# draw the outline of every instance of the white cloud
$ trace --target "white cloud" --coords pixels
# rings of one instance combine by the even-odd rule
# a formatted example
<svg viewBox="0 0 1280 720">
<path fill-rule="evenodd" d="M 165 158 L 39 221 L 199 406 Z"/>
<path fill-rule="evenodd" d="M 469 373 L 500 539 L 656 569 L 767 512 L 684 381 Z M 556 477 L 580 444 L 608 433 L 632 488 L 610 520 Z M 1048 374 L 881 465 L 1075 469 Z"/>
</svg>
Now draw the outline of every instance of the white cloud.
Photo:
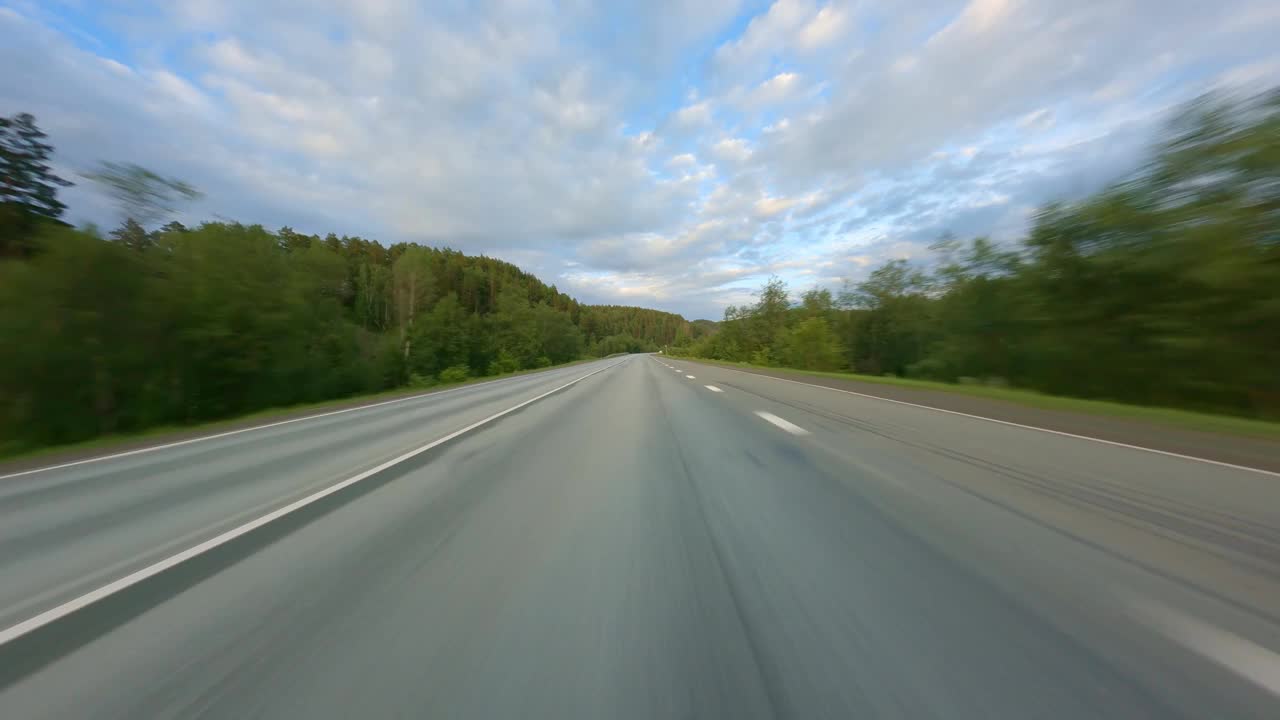
<svg viewBox="0 0 1280 720">
<path fill-rule="evenodd" d="M 149 73 L 150 79 L 153 84 L 160 92 L 164 99 L 176 102 L 182 106 L 184 110 L 199 112 L 208 112 L 212 111 L 212 105 L 205 93 L 198 89 L 187 81 L 170 72 L 163 70 L 157 70 Z M 118 63 L 108 65 L 112 70 L 124 74 L 128 74 L 128 69 Z"/>
<path fill-rule="evenodd" d="M 1053 0 L 1035 3 L 1012 0 L 974 0 L 921 47 L 908 45 L 886 47 L 837 70 L 829 99 L 806 124 L 796 126 L 759 149 L 758 158 L 797 184 L 822 173 L 880 172 L 915 162 L 950 141 L 969 139 L 993 126 L 1033 112 L 1052 103 L 1081 102 L 1128 69 L 1149 66 L 1169 48 L 1181 48 L 1178 62 L 1152 70 L 1167 75 L 1187 64 L 1240 53 L 1240 49 L 1204 32 L 1205 21 L 1225 10 L 1208 11 L 1192 5 L 1161 6 L 1161 12 L 1150 12 L 1152 3 L 1135 0 L 1106 4 Z M 1262 48 L 1260 32 L 1237 40 Z M 1247 5 L 1261 0 L 1237 0 L 1231 6 Z M 1195 92 L 1195 86 L 1186 83 L 1183 96 Z"/>
<path fill-rule="evenodd" d="M 762 133 L 766 135 L 768 134 L 784 132 L 790 127 L 790 119 L 784 117 L 776 122 L 766 126 L 762 129 Z"/>
<path fill-rule="evenodd" d="M 948 33 L 959 33 L 975 35 L 991 31 L 999 25 L 1012 19 L 1014 13 L 1026 0 L 970 0 L 961 14 L 940 36 L 941 37 Z"/>
<path fill-rule="evenodd" d="M 776 0 L 765 13 L 752 19 L 745 30 L 738 38 L 725 42 L 716 51 L 715 59 L 723 72 L 734 73 L 758 62 L 761 57 L 785 47 L 816 13 L 817 9 L 813 3 L 807 0 Z"/>
<path fill-rule="evenodd" d="M 754 209 L 757 216 L 763 218 L 770 218 L 784 214 L 792 210 L 806 210 L 817 206 L 829 199 L 823 192 L 816 191 L 802 196 L 789 197 L 773 196 L 763 196 L 755 202 Z"/>
<path fill-rule="evenodd" d="M 125 65 L 115 60 L 108 58 L 98 58 L 101 63 L 113 72 L 122 76 L 128 76 L 133 73 L 132 69 Z"/>
<path fill-rule="evenodd" d="M 1054 123 L 1054 116 L 1052 111 L 1047 108 L 1042 108 L 1029 113 L 1021 117 L 1017 122 L 1018 127 L 1025 130 L 1045 130 L 1051 128 Z"/>
<path fill-rule="evenodd" d="M 725 40 L 720 33 L 743 10 L 739 0 L 629 4 L 526 0 L 466 6 L 398 0 L 316 0 L 301 14 L 297 3 L 176 0 L 130 18 L 104 12 L 81 26 L 35 2 L 0 10 L 0 106 L 34 112 L 55 143 L 59 167 L 84 168 L 101 159 L 131 160 L 189 180 L 207 192 L 194 219 L 214 214 L 310 231 L 364 234 L 388 241 L 421 240 L 511 258 L 584 297 L 652 304 L 712 317 L 771 271 L 790 277 L 855 277 L 894 254 L 919 253 L 941 229 L 1016 236 L 1033 206 L 1049 198 L 1087 192 L 1134 164 L 1159 114 L 1214 82 L 1250 85 L 1275 82 L 1280 15 L 1268 0 L 1076 2 L 1072 0 L 936 0 L 908 3 L 776 0 Z M 102 214 L 100 202 L 82 185 L 67 191 L 74 214 Z M 95 39 L 85 28 L 107 28 L 113 38 Z M 79 3 L 75 12 L 99 12 L 95 3 Z"/>
<path fill-rule="evenodd" d="M 674 168 L 688 168 L 697 165 L 697 159 L 692 153 L 681 153 L 670 158 L 667 163 L 668 166 Z"/>
<path fill-rule="evenodd" d="M 703 100 L 683 107 L 676 111 L 674 115 L 675 122 L 679 125 L 684 127 L 705 126 L 710 124 L 712 119 L 711 105 L 709 100 Z"/>
<path fill-rule="evenodd" d="M 796 72 L 782 72 L 759 84 L 753 94 L 754 101 L 763 104 L 770 104 L 782 101 L 791 96 L 797 89 L 800 77 Z"/>
<path fill-rule="evenodd" d="M 803 49 L 810 50 L 831 44 L 839 40 L 849 26 L 849 10 L 831 5 L 826 5 L 812 19 L 799 30 L 796 43 Z"/>
<path fill-rule="evenodd" d="M 754 209 L 757 216 L 764 217 L 771 217 L 785 212 L 795 206 L 797 201 L 793 198 L 771 197 L 763 197 L 755 202 Z"/>
<path fill-rule="evenodd" d="M 723 138 L 709 148 L 712 156 L 724 163 L 741 164 L 750 159 L 752 152 L 750 145 L 744 138 Z"/>
<path fill-rule="evenodd" d="M 311 154 L 318 156 L 335 156 L 342 152 L 342 145 L 339 140 L 332 135 L 324 132 L 306 131 L 299 138 L 299 145 Z"/>
</svg>

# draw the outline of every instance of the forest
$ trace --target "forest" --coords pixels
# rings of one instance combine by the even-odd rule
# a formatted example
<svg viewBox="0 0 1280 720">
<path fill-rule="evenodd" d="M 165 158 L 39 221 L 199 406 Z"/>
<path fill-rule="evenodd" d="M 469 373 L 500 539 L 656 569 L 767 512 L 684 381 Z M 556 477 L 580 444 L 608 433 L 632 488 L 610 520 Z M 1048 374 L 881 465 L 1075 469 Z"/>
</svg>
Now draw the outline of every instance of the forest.
<svg viewBox="0 0 1280 720">
<path fill-rule="evenodd" d="M 1027 235 L 1015 244 L 941 237 L 927 259 L 889 261 L 862 280 L 834 290 L 815 288 L 794 297 L 776 277 L 761 289 L 754 304 L 728 308 L 716 333 L 680 342 L 675 353 L 765 365 L 1013 386 L 1060 395 L 1207 411 L 1266 419 L 1280 419 L 1280 89 L 1254 96 L 1210 95 L 1179 109 L 1140 169 L 1105 190 L 1075 202 L 1050 204 L 1039 211 Z"/>
<path fill-rule="evenodd" d="M 387 246 L 361 237 L 305 235 L 286 227 L 274 232 L 257 225 L 215 222 L 189 228 L 172 221 L 148 231 L 196 189 L 134 166 L 106 163 L 100 172 L 86 175 L 118 199 L 127 219 L 108 234 L 64 224 L 57 189 L 70 183 L 50 171 L 52 148 L 29 114 L 0 119 L 0 272 L 0 454 L 164 425 L 190 424 L 269 408 L 546 367 L 587 357 L 654 350 L 660 345 L 686 343 L 698 330 L 678 315 L 643 308 L 585 305 L 506 261 L 406 243 Z"/>
</svg>

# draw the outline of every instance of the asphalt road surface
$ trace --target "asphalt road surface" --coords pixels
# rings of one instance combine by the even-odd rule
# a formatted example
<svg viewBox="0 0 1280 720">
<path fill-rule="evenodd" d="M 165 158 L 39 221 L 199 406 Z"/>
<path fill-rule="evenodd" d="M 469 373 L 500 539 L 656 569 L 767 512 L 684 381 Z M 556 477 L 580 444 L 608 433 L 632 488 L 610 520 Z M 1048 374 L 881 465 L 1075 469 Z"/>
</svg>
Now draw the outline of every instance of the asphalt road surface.
<svg viewBox="0 0 1280 720">
<path fill-rule="evenodd" d="M 0 718 L 1019 718 L 1277 718 L 1280 709 L 1280 475 L 992 422 L 659 356 L 630 356 L 0 478 Z"/>
</svg>

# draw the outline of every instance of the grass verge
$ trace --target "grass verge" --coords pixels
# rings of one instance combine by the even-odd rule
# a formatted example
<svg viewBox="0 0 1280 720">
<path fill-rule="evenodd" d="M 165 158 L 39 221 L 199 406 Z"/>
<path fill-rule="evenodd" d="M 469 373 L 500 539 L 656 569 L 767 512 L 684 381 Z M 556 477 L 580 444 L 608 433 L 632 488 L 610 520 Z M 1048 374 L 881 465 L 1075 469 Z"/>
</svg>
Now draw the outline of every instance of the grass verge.
<svg viewBox="0 0 1280 720">
<path fill-rule="evenodd" d="M 490 381 L 560 369 L 595 361 L 602 358 L 589 358 L 544 368 L 522 370 L 507 374 L 472 378 L 457 383 L 443 383 L 421 388 L 405 387 L 373 393 L 315 402 L 267 408 L 242 415 L 189 425 L 167 425 L 154 427 L 134 433 L 104 435 L 84 441 L 33 448 L 10 449 L 0 445 L 0 463 L 35 460 L 62 455 L 83 454 L 87 457 L 133 446 L 141 447 L 210 434 L 319 413 L 329 410 L 358 407 L 379 402 L 427 394 Z"/>
<path fill-rule="evenodd" d="M 764 370 L 797 377 L 826 377 L 873 384 L 888 385 L 925 391 L 937 391 L 978 397 L 1051 410 L 1092 414 L 1200 431 L 1280 440 L 1280 423 L 1223 415 L 1195 412 L 1169 408 L 1132 405 L 1114 402 L 1049 395 L 1023 389 L 959 384 L 905 378 L 863 375 L 850 373 L 801 370 L 695 358 L 686 358 L 691 361 L 732 368 Z"/>
</svg>

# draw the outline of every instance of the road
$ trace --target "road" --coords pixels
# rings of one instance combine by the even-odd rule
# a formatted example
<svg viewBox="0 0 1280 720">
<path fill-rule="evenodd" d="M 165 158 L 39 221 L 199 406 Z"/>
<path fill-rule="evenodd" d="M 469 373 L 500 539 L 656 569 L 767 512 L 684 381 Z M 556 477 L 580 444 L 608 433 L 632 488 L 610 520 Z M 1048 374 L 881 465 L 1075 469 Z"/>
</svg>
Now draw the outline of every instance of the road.
<svg viewBox="0 0 1280 720">
<path fill-rule="evenodd" d="M 0 479 L 0 718 L 851 718 L 1280 718 L 1280 476 L 1002 424 L 659 356 L 612 359 Z"/>
</svg>

